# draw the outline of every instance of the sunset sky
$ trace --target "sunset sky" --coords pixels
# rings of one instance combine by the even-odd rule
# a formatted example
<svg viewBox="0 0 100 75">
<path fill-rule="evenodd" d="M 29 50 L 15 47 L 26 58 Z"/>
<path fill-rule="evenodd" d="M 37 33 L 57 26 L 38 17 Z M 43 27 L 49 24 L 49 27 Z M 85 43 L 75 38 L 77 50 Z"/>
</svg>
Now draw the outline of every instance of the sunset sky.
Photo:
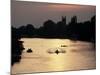
<svg viewBox="0 0 100 75">
<path fill-rule="evenodd" d="M 36 26 L 37 28 L 43 25 L 43 21 L 44 22 L 49 19 L 54 21 L 56 23 L 58 21 L 60 21 L 62 16 L 66 16 L 66 22 L 69 23 L 71 19 L 72 16 L 76 15 L 78 20 L 78 22 L 83 22 L 89 20 L 90 20 L 91 17 L 95 15 L 96 11 L 95 12 L 96 8 L 95 6 L 91 6 L 87 5 L 87 6 L 82 5 L 78 5 L 64 4 L 59 4 L 51 3 L 53 4 L 47 3 L 42 3 L 34 2 L 16 1 L 12 1 L 11 12 L 11 20 L 12 26 L 17 27 L 24 25 L 31 24 L 33 24 L 35 28 Z"/>
</svg>

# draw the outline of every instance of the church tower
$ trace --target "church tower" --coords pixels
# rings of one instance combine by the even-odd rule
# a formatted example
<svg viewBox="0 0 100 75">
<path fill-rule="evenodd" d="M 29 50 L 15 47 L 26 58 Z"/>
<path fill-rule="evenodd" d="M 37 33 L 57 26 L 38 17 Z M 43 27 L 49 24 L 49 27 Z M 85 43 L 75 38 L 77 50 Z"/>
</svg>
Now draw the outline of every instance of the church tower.
<svg viewBox="0 0 100 75">
<path fill-rule="evenodd" d="M 65 26 L 66 24 L 66 16 L 62 16 L 62 22 Z"/>
</svg>

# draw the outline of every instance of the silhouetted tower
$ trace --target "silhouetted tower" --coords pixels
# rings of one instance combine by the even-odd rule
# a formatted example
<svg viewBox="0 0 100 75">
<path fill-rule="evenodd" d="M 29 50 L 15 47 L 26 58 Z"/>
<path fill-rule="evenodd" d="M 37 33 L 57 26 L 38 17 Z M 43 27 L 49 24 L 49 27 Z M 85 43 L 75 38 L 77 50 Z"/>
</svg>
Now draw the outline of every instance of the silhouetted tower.
<svg viewBox="0 0 100 75">
<path fill-rule="evenodd" d="M 63 17 L 62 15 L 62 22 L 65 26 L 66 24 L 66 16 Z"/>
<path fill-rule="evenodd" d="M 71 23 L 73 24 L 77 23 L 77 17 L 75 16 L 74 15 L 71 19 Z"/>
</svg>

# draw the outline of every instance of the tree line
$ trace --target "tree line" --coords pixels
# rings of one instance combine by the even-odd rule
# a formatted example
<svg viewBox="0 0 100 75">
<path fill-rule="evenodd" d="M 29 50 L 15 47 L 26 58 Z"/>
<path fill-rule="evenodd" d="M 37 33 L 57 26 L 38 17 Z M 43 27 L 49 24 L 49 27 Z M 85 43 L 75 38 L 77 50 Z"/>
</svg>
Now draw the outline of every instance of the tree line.
<svg viewBox="0 0 100 75">
<path fill-rule="evenodd" d="M 50 20 L 48 20 L 43 23 L 43 24 L 44 25 L 39 28 L 35 28 L 34 25 L 30 24 L 25 25 L 27 26 L 22 26 L 16 29 L 17 28 L 15 28 L 17 31 L 17 35 L 20 35 L 22 37 L 32 37 L 47 38 L 68 38 L 74 40 L 74 39 L 77 40 L 89 41 L 93 41 L 94 43 L 95 39 L 95 16 L 94 16 L 88 21 L 77 23 L 77 18 L 78 17 L 74 16 L 70 19 L 72 20 L 67 24 L 66 23 L 66 18 L 63 17 L 62 19 L 63 20 L 56 23 L 54 21 Z"/>
</svg>

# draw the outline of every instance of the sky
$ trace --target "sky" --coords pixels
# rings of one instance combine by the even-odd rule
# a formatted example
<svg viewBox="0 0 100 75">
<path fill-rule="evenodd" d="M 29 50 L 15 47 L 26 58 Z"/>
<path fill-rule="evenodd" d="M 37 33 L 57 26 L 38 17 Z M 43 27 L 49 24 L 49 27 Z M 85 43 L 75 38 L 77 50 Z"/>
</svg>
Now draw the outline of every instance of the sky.
<svg viewBox="0 0 100 75">
<path fill-rule="evenodd" d="M 77 16 L 77 18 L 78 22 L 82 22 L 92 19 L 90 18 L 96 14 L 96 6 L 84 5 L 63 4 L 49 3 L 34 2 L 18 1 L 12 1 L 11 6 L 11 25 L 15 27 L 18 27 L 29 24 L 33 24 L 34 26 L 34 27 L 38 28 L 43 25 L 44 22 L 48 20 L 53 20 L 56 24 L 59 20 L 60 22 L 62 18 L 62 16 L 66 16 L 66 23 L 68 24 L 71 20 L 72 16 Z"/>
</svg>

